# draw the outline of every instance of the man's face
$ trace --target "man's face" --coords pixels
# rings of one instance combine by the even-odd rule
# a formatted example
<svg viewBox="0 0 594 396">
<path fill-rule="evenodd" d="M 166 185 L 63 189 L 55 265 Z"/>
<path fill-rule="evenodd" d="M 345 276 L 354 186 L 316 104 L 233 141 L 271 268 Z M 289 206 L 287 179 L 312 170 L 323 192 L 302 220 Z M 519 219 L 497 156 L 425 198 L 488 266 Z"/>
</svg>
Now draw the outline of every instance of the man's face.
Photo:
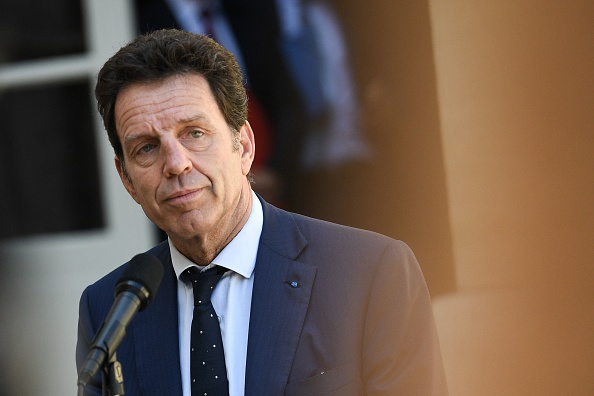
<svg viewBox="0 0 594 396">
<path fill-rule="evenodd" d="M 140 204 L 149 218 L 174 239 L 183 239 L 212 237 L 225 238 L 224 234 L 235 226 L 238 205 L 242 192 L 249 191 L 249 183 L 246 178 L 252 163 L 255 149 L 252 131 L 247 121 L 239 132 L 239 136 L 234 136 L 217 104 L 205 79 L 199 75 L 182 75 L 168 78 L 161 82 L 146 84 L 134 84 L 124 89 L 118 96 L 115 108 L 116 128 L 123 147 L 124 164 L 116 158 L 116 166 L 125 187 L 136 202 Z"/>
</svg>

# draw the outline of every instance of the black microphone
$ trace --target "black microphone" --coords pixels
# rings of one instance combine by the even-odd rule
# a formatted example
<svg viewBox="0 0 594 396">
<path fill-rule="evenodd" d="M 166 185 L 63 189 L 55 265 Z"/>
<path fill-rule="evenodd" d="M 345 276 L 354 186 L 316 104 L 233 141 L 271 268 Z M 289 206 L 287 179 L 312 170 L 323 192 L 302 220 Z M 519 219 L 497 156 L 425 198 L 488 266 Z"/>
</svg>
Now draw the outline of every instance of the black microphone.
<svg viewBox="0 0 594 396">
<path fill-rule="evenodd" d="M 115 300 L 106 318 L 94 339 L 90 350 L 78 376 L 78 387 L 85 387 L 102 366 L 109 360 L 125 336 L 125 330 L 135 314 L 145 308 L 153 301 L 163 276 L 163 266 L 157 258 L 147 253 L 142 253 L 133 257 L 123 272 L 116 285 L 115 292 Z"/>
</svg>

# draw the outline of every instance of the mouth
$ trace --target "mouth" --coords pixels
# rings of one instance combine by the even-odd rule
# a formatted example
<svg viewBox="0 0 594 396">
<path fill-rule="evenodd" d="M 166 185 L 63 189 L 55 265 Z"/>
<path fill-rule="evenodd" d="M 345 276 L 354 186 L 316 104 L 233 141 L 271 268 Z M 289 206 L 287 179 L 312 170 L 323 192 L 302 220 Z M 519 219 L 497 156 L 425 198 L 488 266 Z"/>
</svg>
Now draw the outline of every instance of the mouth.
<svg viewBox="0 0 594 396">
<path fill-rule="evenodd" d="M 165 198 L 165 203 L 177 205 L 186 203 L 193 200 L 200 194 L 203 189 L 202 188 L 193 189 L 185 190 L 178 191 L 170 195 Z"/>
</svg>

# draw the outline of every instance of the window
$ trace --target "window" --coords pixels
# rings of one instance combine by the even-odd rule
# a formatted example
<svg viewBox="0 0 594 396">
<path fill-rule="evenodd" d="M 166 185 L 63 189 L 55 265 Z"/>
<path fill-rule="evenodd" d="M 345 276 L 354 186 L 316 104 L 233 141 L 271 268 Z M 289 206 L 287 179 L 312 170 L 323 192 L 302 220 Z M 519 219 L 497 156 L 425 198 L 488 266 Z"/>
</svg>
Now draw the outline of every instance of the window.
<svg viewBox="0 0 594 396">
<path fill-rule="evenodd" d="M 98 228 L 104 226 L 97 155 L 88 70 L 73 70 L 72 65 L 80 64 L 85 57 L 86 45 L 81 2 L 69 0 L 3 0 L 0 4 L 0 64 L 3 77 L 0 81 L 0 123 L 1 127 L 0 166 L 0 238 L 14 237 L 43 233 L 62 232 Z"/>
</svg>

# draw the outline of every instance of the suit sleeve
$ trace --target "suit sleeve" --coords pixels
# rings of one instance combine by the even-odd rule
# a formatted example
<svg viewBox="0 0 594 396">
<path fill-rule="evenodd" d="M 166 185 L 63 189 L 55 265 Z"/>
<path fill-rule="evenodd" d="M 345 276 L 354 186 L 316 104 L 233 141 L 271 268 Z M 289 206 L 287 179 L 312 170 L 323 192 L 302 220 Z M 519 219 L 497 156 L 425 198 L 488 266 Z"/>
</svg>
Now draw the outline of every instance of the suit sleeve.
<svg viewBox="0 0 594 396">
<path fill-rule="evenodd" d="M 76 360 L 77 372 L 79 371 L 87 356 L 96 331 L 96 329 L 93 325 L 89 307 L 89 293 L 87 288 L 83 293 L 80 300 L 79 307 L 78 336 L 76 348 Z M 85 390 L 84 396 L 102 396 L 101 383 L 101 373 L 98 373 L 88 385 Z"/>
<path fill-rule="evenodd" d="M 375 270 L 369 301 L 363 340 L 363 378 L 367 396 L 423 395 L 447 395 L 447 388 L 439 344 L 429 294 L 420 268 L 410 248 L 401 242 L 393 242 L 389 244 Z"/>
</svg>

